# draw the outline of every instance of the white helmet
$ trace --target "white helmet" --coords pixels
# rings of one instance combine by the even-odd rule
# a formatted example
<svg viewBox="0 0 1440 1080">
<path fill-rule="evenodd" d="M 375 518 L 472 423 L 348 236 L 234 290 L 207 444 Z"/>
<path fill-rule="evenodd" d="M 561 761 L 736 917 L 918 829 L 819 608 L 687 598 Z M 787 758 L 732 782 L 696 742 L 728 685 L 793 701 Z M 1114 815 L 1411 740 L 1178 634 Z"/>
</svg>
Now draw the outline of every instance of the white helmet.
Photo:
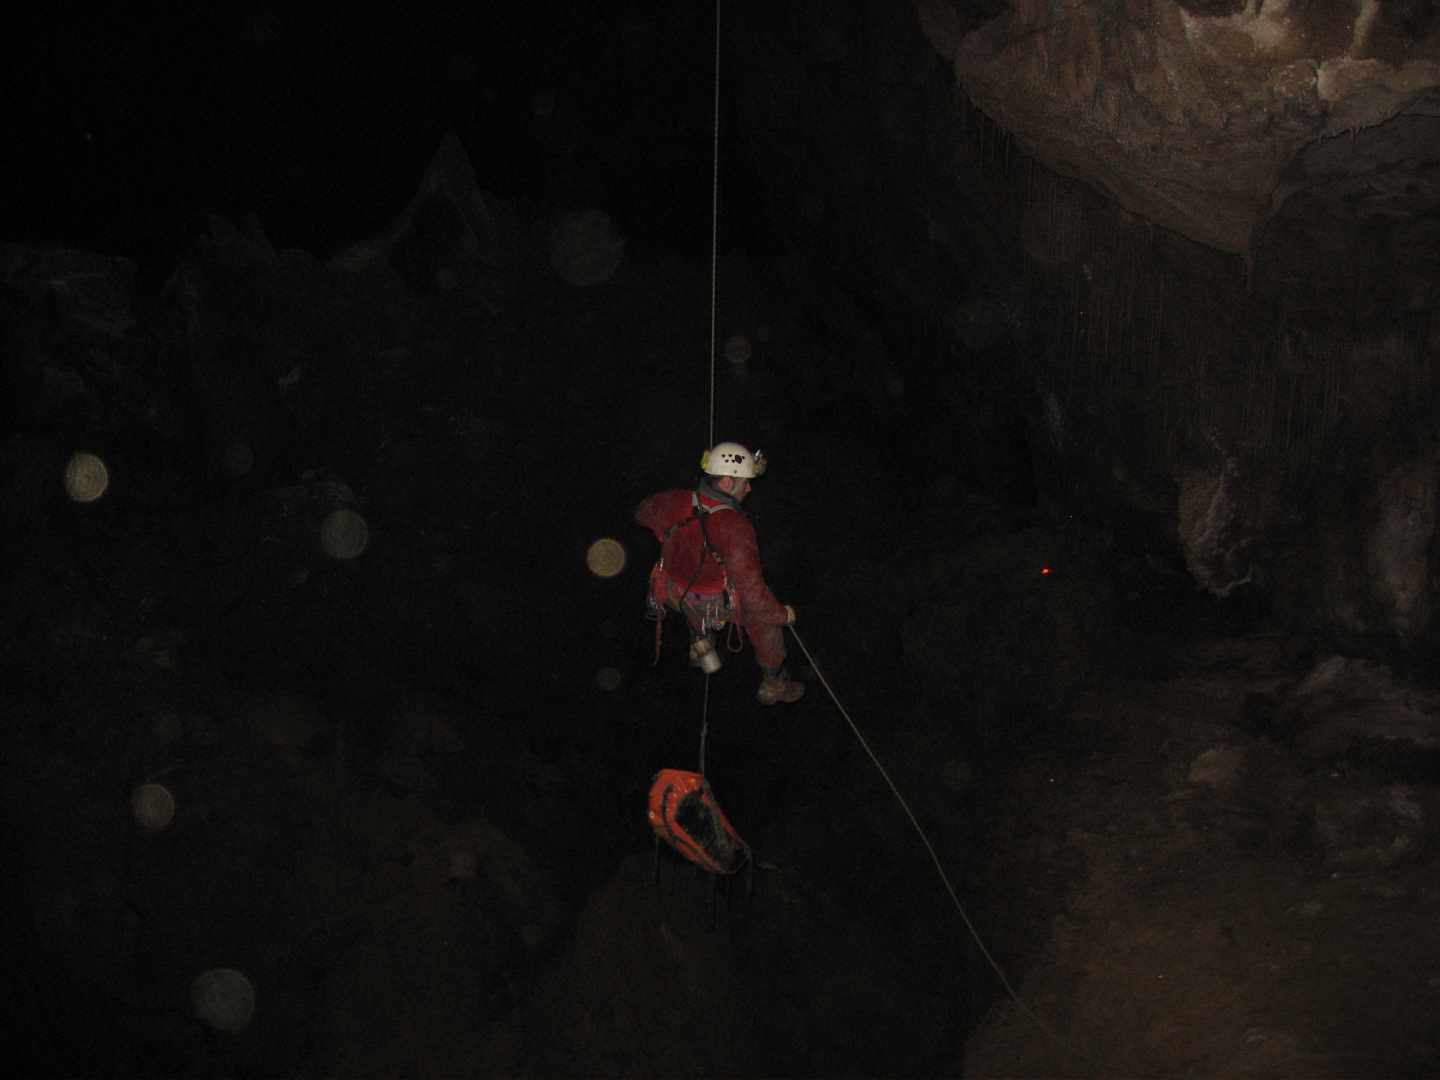
<svg viewBox="0 0 1440 1080">
<path fill-rule="evenodd" d="M 766 460 L 761 450 L 752 452 L 741 444 L 726 441 L 718 444 L 702 453 L 701 468 L 709 476 L 728 476 L 750 479 L 763 475 L 766 467 Z"/>
</svg>

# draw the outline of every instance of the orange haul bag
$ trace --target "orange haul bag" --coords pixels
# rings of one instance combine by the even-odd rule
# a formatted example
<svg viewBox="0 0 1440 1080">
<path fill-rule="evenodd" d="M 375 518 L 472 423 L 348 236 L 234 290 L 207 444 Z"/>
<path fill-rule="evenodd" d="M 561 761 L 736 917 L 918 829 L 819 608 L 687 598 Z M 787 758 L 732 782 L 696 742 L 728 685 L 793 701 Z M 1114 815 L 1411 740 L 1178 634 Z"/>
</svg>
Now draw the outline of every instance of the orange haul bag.
<svg viewBox="0 0 1440 1080">
<path fill-rule="evenodd" d="M 731 825 L 716 801 L 704 777 L 697 773 L 673 769 L 663 769 L 655 775 L 649 794 L 648 817 L 655 834 L 688 860 L 714 874 L 733 874 L 749 862 L 751 850 Z"/>
</svg>

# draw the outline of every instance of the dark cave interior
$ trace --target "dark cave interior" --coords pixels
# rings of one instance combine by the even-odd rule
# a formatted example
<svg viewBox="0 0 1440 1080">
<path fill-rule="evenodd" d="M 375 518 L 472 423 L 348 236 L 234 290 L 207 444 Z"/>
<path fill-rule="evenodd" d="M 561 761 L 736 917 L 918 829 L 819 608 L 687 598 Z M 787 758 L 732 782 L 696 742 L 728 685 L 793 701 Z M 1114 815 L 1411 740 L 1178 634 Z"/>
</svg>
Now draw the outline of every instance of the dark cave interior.
<svg viewBox="0 0 1440 1080">
<path fill-rule="evenodd" d="M 958 90 L 902 4 L 725 7 L 716 106 L 714 13 L 547 3 L 441 18 L 187 9 L 162 17 L 33 13 L 6 45 L 6 96 L 17 116 L 0 238 L 5 542 L 5 810 L 15 870 L 5 894 L 9 1060 L 32 1076 L 950 1075 L 1433 1076 L 1434 820 L 1440 820 L 1440 733 L 1433 705 L 1437 396 L 1420 229 L 1390 283 L 1372 276 L 1398 234 L 1339 225 L 1297 196 L 1272 218 L 1252 265 L 1118 209 L 1094 188 L 1047 168 Z M 630 518 L 642 496 L 687 483 L 710 436 L 763 447 L 772 463 L 749 502 L 771 587 L 799 611 L 788 662 L 808 688 L 799 705 L 758 706 L 749 647 L 702 680 L 672 619 L 658 647 L 643 605 L 655 544 Z M 735 878 L 712 879 L 652 843 L 643 807 L 657 769 L 694 767 L 703 722 L 705 774 L 755 860 Z M 1334 312 L 1345 275 L 1304 280 L 1285 251 L 1367 245 L 1352 307 Z M 1364 987 L 1380 984 L 1408 1002 L 1336 1035 Z M 1150 949 L 1169 939 L 1194 991 L 1171 999 Z M 1346 198 L 1365 184 L 1315 153 L 1298 164 Z M 601 537 L 621 542 L 619 572 L 592 574 L 585 553 Z M 911 808 L 965 909 L 952 900 L 905 815 Z M 951 4 L 981 28 L 1009 5 Z M 870 84 L 908 56 L 908 82 Z M 77 495 L 99 462 L 109 486 Z"/>
</svg>

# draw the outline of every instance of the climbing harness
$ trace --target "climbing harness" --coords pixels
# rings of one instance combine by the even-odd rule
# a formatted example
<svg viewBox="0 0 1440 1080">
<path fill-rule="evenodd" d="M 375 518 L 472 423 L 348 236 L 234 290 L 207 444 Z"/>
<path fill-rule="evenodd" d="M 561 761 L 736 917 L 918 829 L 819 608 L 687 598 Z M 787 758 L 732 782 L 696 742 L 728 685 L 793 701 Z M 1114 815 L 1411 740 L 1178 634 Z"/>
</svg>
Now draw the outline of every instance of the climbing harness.
<svg viewBox="0 0 1440 1080">
<path fill-rule="evenodd" d="M 701 639 L 708 643 L 710 631 L 729 627 L 727 646 L 731 652 L 739 652 L 743 645 L 743 631 L 735 617 L 739 609 L 739 598 L 726 575 L 721 594 L 695 594 L 691 592 L 705 566 L 707 556 L 714 559 L 724 575 L 724 559 L 710 542 L 705 520 L 715 513 L 725 511 L 743 512 L 733 505 L 723 502 L 711 507 L 700 502 L 698 492 L 691 492 L 692 514 L 670 526 L 661 542 L 662 555 L 653 567 L 649 579 L 647 597 L 647 617 L 655 621 L 653 666 L 658 665 L 662 647 L 663 627 L 669 604 L 661 601 L 657 595 L 663 590 L 667 602 L 673 595 L 664 566 L 664 548 L 676 532 L 694 522 L 699 524 L 702 545 L 701 554 L 696 570 L 674 601 L 689 624 L 691 611 L 698 614 L 698 627 L 692 626 L 691 660 L 701 667 L 695 646 Z M 707 667 L 707 674 L 715 673 Z"/>
</svg>

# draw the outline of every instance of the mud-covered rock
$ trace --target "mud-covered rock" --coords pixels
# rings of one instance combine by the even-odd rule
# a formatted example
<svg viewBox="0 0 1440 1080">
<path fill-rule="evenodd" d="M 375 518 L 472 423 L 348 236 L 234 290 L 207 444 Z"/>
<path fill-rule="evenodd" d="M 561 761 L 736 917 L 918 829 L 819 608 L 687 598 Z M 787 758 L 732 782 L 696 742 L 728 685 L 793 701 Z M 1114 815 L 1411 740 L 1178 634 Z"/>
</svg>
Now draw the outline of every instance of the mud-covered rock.
<svg viewBox="0 0 1440 1080">
<path fill-rule="evenodd" d="M 1378 743 L 1419 752 L 1440 751 L 1440 696 L 1432 688 L 1400 678 L 1391 668 L 1375 660 L 1332 655 L 1320 660 L 1280 701 L 1287 726 L 1296 731 L 1297 746 L 1308 757 L 1329 762 L 1353 753 L 1365 743 Z"/>
<path fill-rule="evenodd" d="M 1434 828 L 1428 817 L 1421 794 L 1410 785 L 1398 784 L 1380 788 L 1340 781 L 1315 795 L 1310 805 L 1314 841 L 1318 854 L 1329 868 L 1350 872 L 1381 871 L 1419 860 L 1428 854 Z"/>
</svg>

